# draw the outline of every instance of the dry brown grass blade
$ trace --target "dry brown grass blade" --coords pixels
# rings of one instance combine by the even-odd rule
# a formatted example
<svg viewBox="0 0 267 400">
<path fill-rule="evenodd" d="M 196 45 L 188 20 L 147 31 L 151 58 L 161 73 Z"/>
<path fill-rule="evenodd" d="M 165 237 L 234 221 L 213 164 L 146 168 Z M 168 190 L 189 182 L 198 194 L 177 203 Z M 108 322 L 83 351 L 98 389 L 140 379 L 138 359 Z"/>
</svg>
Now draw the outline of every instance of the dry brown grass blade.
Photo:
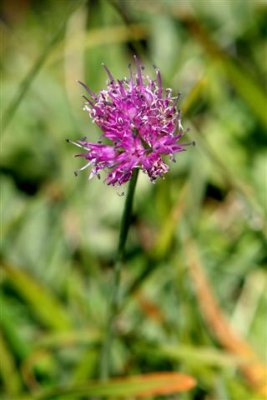
<svg viewBox="0 0 267 400">
<path fill-rule="evenodd" d="M 256 393 L 263 396 L 267 396 L 267 366 L 263 364 L 248 343 L 237 335 L 231 327 L 222 312 L 213 293 L 212 289 L 204 270 L 196 245 L 192 239 L 186 238 L 183 243 L 190 274 L 195 287 L 197 299 L 198 299 L 201 310 L 208 326 L 222 346 L 233 354 L 247 359 L 248 362 L 241 364 L 240 367 L 250 386 L 254 389 Z"/>
</svg>

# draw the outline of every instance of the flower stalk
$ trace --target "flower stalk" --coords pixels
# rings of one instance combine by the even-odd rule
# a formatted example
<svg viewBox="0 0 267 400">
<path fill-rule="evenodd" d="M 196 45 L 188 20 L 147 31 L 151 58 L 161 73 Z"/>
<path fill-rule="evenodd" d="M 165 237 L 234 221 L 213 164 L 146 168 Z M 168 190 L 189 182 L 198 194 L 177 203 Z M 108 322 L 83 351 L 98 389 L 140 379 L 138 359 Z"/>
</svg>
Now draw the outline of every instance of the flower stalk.
<svg viewBox="0 0 267 400">
<path fill-rule="evenodd" d="M 96 177 L 101 178 L 101 174 L 104 173 L 104 182 L 108 185 L 120 187 L 129 181 L 128 190 L 122 218 L 111 292 L 111 300 L 106 329 L 101 355 L 100 376 L 104 379 L 108 378 L 110 371 L 110 353 L 115 330 L 116 319 L 119 311 L 121 271 L 126 241 L 131 221 L 132 205 L 139 170 L 143 171 L 149 178 L 151 182 L 155 182 L 159 177 L 163 177 L 169 170 L 168 159 L 174 163 L 176 154 L 185 151 L 188 144 L 193 143 L 181 143 L 180 140 L 184 134 L 181 118 L 181 113 L 177 106 L 179 94 L 175 95 L 171 88 L 164 88 L 159 68 L 155 67 L 155 77 L 151 77 L 144 72 L 144 67 L 136 56 L 134 56 L 134 66 L 129 65 L 129 77 L 117 81 L 108 68 L 103 64 L 104 69 L 108 77 L 107 87 L 95 93 L 85 83 L 79 82 L 87 92 L 87 97 L 83 96 L 85 100 L 84 108 L 93 122 L 100 128 L 101 136 L 97 142 L 88 141 L 87 137 L 75 141 L 67 140 L 80 148 L 83 151 L 75 156 L 82 157 L 87 162 L 78 171 L 89 168 L 89 179 Z"/>
<path fill-rule="evenodd" d="M 134 195 L 139 171 L 139 168 L 134 169 L 129 185 L 123 212 L 120 229 L 119 239 L 115 263 L 114 270 L 111 298 L 110 306 L 105 335 L 101 353 L 100 368 L 100 375 L 103 380 L 107 379 L 110 373 L 111 349 L 115 331 L 115 325 L 119 308 L 120 298 L 120 288 L 121 274 L 126 243 L 131 221 L 133 202 Z"/>
</svg>

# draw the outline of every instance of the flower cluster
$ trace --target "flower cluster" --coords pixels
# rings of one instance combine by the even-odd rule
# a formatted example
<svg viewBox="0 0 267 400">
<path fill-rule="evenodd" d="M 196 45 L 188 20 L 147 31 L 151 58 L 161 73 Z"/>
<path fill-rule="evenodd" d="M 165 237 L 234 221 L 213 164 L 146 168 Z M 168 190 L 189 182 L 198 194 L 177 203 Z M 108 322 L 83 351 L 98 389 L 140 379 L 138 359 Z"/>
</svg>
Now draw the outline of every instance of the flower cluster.
<svg viewBox="0 0 267 400">
<path fill-rule="evenodd" d="M 84 84 L 80 82 L 90 96 L 85 97 L 86 103 L 84 108 L 89 114 L 92 120 L 102 130 L 102 138 L 96 143 L 88 142 L 86 138 L 73 143 L 85 150 L 80 156 L 86 159 L 88 163 L 79 170 L 92 166 L 89 178 L 96 176 L 100 177 L 100 170 L 107 170 L 106 183 L 110 185 L 121 185 L 130 179 L 135 168 L 143 170 L 152 181 L 166 173 L 170 169 L 162 157 L 169 156 L 171 160 L 175 161 L 174 154 L 185 150 L 186 144 L 177 143 L 183 134 L 180 112 L 177 107 L 178 96 L 173 96 L 171 89 L 163 89 L 160 72 L 155 66 L 156 76 L 155 80 L 143 75 L 143 68 L 135 56 L 135 72 L 129 64 L 130 78 L 116 81 L 107 67 L 103 65 L 108 75 L 109 81 L 106 89 L 102 90 L 97 94 L 93 92 Z"/>
</svg>

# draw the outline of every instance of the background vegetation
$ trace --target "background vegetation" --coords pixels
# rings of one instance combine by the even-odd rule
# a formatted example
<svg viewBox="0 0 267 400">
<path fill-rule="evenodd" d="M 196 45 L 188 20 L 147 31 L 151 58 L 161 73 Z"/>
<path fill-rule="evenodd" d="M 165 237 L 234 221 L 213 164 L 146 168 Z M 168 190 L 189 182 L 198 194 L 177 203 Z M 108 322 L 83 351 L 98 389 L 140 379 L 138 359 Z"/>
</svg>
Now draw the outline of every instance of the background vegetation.
<svg viewBox="0 0 267 400">
<path fill-rule="evenodd" d="M 242 400 L 257 399 L 264 395 L 266 352 L 266 229 L 267 114 L 266 110 L 267 4 L 265 0 L 203 0 L 53 1 L 7 0 L 2 3 L 1 34 L 2 115 L 1 144 L 1 213 L 2 241 L 0 364 L 1 399 L 65 399 L 64 390 L 72 388 L 69 399 L 96 398 L 98 394 L 129 395 L 129 384 L 120 392 L 109 387 L 105 392 L 89 392 L 90 380 L 99 378 L 99 354 L 106 321 L 114 254 L 117 244 L 119 223 L 125 198 L 99 180 L 88 181 L 86 171 L 75 178 L 73 172 L 81 166 L 81 160 L 72 157 L 78 150 L 65 142 L 66 138 L 77 139 L 85 135 L 95 140 L 99 133 L 82 110 L 82 89 L 76 82 L 79 78 L 96 91 L 105 86 L 106 76 L 100 64 L 104 62 L 118 78 L 128 75 L 127 66 L 135 52 L 139 55 L 149 72 L 153 73 L 153 63 L 161 69 L 165 85 L 182 93 L 183 126 L 190 128 L 186 140 L 196 140 L 196 146 L 179 155 L 166 179 L 152 185 L 146 176 L 140 176 L 135 201 L 135 211 L 128 244 L 122 282 L 122 303 L 112 355 L 113 376 L 127 376 L 151 372 L 174 371 L 193 376 L 198 381 L 194 389 L 178 395 L 180 400 Z"/>
</svg>

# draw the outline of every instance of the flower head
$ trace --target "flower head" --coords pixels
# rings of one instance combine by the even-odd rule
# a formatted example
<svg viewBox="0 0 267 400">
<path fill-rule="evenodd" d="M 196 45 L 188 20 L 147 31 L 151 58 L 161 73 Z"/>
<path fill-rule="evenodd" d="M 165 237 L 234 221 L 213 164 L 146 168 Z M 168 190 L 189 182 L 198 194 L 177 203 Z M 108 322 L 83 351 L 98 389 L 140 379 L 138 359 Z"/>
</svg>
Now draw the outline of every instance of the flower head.
<svg viewBox="0 0 267 400">
<path fill-rule="evenodd" d="M 109 80 L 106 88 L 97 93 L 92 92 L 86 85 L 80 82 L 87 92 L 90 98 L 85 97 L 86 102 L 84 108 L 89 114 L 92 120 L 102 131 L 101 140 L 96 143 L 88 142 L 86 138 L 73 142 L 85 151 L 77 155 L 86 159 L 87 163 L 80 171 L 91 165 L 91 171 L 89 177 L 98 176 L 101 170 L 107 170 L 106 183 L 110 185 L 121 185 L 130 179 L 135 168 L 143 170 L 149 177 L 152 182 L 158 177 L 163 175 L 170 169 L 163 159 L 167 156 L 175 162 L 174 154 L 185 150 L 186 144 L 177 143 L 183 134 L 183 128 L 181 122 L 181 114 L 177 107 L 178 96 L 173 96 L 171 89 L 163 89 L 160 71 L 155 67 L 156 79 L 154 80 L 143 74 L 143 68 L 138 60 L 135 56 L 135 73 L 129 64 L 130 78 L 116 81 L 109 70 L 104 64 Z"/>
</svg>

